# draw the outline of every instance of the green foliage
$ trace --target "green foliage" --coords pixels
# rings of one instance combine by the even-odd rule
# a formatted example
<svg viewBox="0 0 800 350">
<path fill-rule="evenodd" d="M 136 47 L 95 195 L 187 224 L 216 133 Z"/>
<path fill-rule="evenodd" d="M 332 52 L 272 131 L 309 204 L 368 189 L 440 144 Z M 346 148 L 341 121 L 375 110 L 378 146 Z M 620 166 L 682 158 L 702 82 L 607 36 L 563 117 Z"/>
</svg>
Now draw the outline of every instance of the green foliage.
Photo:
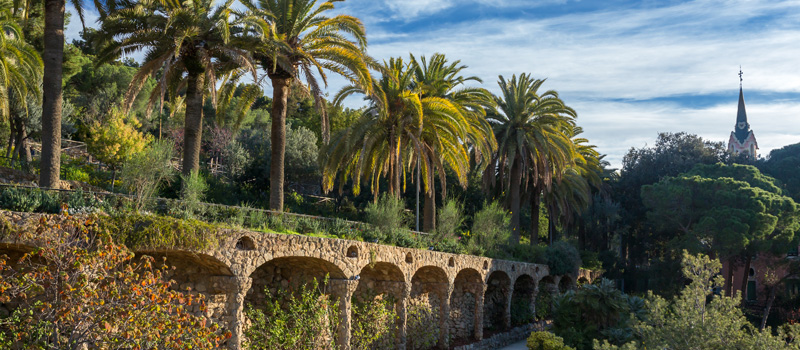
<svg viewBox="0 0 800 350">
<path fill-rule="evenodd" d="M 134 155 L 143 151 L 149 142 L 150 137 L 137 131 L 138 122 L 134 119 L 130 119 L 126 121 L 126 114 L 115 108 L 110 111 L 106 121 L 101 122 L 97 122 L 90 127 L 90 137 L 87 141 L 87 145 L 89 152 L 113 169 L 117 168 L 133 157 Z"/>
<path fill-rule="evenodd" d="M 532 332 L 527 341 L 527 348 L 530 350 L 575 350 L 568 346 L 564 345 L 563 339 L 550 332 L 544 331 L 539 331 L 535 332 Z"/>
<path fill-rule="evenodd" d="M 416 303 L 408 306 L 407 315 L 407 334 L 410 335 L 407 339 L 407 348 L 415 350 L 429 349 L 433 347 L 438 341 L 440 331 L 436 313 L 431 308 L 429 304 L 425 303 Z"/>
<path fill-rule="evenodd" d="M 318 282 L 314 279 L 310 283 L 302 285 L 296 293 L 280 289 L 272 294 L 267 288 L 265 292 L 269 297 L 264 310 L 256 309 L 251 306 L 247 307 L 246 314 L 252 324 L 245 330 L 245 347 L 252 349 L 264 349 L 287 350 L 324 348 L 329 349 L 336 349 L 334 342 L 338 325 L 338 301 L 334 301 L 330 296 L 322 293 Z M 323 285 L 328 283 L 327 276 Z"/>
<path fill-rule="evenodd" d="M 542 320 L 551 318 L 553 307 L 554 297 L 551 293 L 547 288 L 540 288 L 539 292 L 536 297 L 535 302 L 535 316 L 537 320 Z"/>
<path fill-rule="evenodd" d="M 136 250 L 153 249 L 184 249 L 200 251 L 216 248 L 219 244 L 219 228 L 203 222 L 189 219 L 178 219 L 155 215 L 148 215 L 133 213 L 123 213 L 111 216 L 101 215 L 96 217 L 98 227 L 108 232 L 115 241 L 122 243 L 130 249 Z"/>
<path fill-rule="evenodd" d="M 444 238 L 454 238 L 459 231 L 464 220 L 463 213 L 463 206 L 456 199 L 448 199 L 441 208 L 438 209 L 436 232 L 437 236 Z"/>
<path fill-rule="evenodd" d="M 351 332 L 351 348 L 354 350 L 363 350 L 389 348 L 395 343 L 395 336 L 396 322 L 398 318 L 394 306 L 395 302 L 393 298 L 384 295 L 376 296 L 370 293 L 363 298 L 354 298 L 352 312 L 353 318 Z"/>
<path fill-rule="evenodd" d="M 181 197 L 183 204 L 184 215 L 190 218 L 195 216 L 200 208 L 201 203 L 205 195 L 208 190 L 208 186 L 203 177 L 198 171 L 192 171 L 188 176 L 182 175 L 181 180 L 182 185 L 181 192 Z"/>
<path fill-rule="evenodd" d="M 4 188 L 2 194 L 0 194 L 0 203 L 2 207 L 13 211 L 26 212 L 32 212 L 38 209 L 41 204 L 41 192 L 33 192 L 25 190 L 26 189 L 11 187 L 13 188 Z"/>
<path fill-rule="evenodd" d="M 800 202 L 800 172 L 797 170 L 800 169 L 800 142 L 777 149 L 771 151 L 767 159 L 758 163 L 758 167 L 766 174 L 768 174 L 781 182 L 784 194 L 792 197 L 796 202 Z"/>
<path fill-rule="evenodd" d="M 592 270 L 601 270 L 603 267 L 603 265 L 599 258 L 598 252 L 588 251 L 580 251 L 581 264 L 581 268 Z"/>
<path fill-rule="evenodd" d="M 515 326 L 528 324 L 534 321 L 536 317 L 530 306 L 530 300 L 526 300 L 521 298 L 512 298 L 511 305 L 511 314 L 510 314 L 512 326 Z"/>
<path fill-rule="evenodd" d="M 475 214 L 474 220 L 471 232 L 469 232 L 469 241 L 466 249 L 472 254 L 480 255 L 487 254 L 497 254 L 500 250 L 501 246 L 508 243 L 510 237 L 509 220 L 509 215 L 501 206 L 498 202 L 493 202 L 484 204 L 484 208 Z"/>
<path fill-rule="evenodd" d="M 644 302 L 638 297 L 626 295 L 619 291 L 610 280 L 602 279 L 598 284 L 586 285 L 576 291 L 570 291 L 561 296 L 556 298 L 555 312 L 553 317 L 554 333 L 564 338 L 568 345 L 580 350 L 591 349 L 593 339 L 601 340 L 606 339 L 615 344 L 622 344 L 630 340 L 633 336 L 632 326 L 634 322 L 645 317 L 644 308 Z"/>
<path fill-rule="evenodd" d="M 141 209 L 149 199 L 153 197 L 162 183 L 168 180 L 174 171 L 171 162 L 174 152 L 171 141 L 166 140 L 159 140 L 151 143 L 144 151 L 137 154 L 124 164 L 120 176 L 128 191 L 135 196 L 137 209 Z"/>
<path fill-rule="evenodd" d="M 202 295 L 185 294 L 175 290 L 175 283 L 168 278 L 168 266 L 154 267 L 154 259 L 147 257 L 134 260 L 134 254 L 97 229 L 92 220 L 79 220 L 65 215 L 50 221 L 40 220 L 36 227 L 22 231 L 23 239 L 38 239 L 43 245 L 24 256 L 14 268 L 7 266 L 4 258 L 0 258 L 0 304 L 13 305 L 11 316 L 0 319 L 0 345 L 21 344 L 27 349 L 53 350 L 78 349 L 88 344 L 92 347 L 107 349 L 132 348 L 152 349 L 163 348 L 183 348 L 216 349 L 226 337 L 217 325 L 190 312 L 199 305 L 199 311 L 206 311 Z"/>
<path fill-rule="evenodd" d="M 366 221 L 376 227 L 383 231 L 388 232 L 396 229 L 408 227 L 409 217 L 406 213 L 403 201 L 395 197 L 388 194 L 383 194 L 377 203 L 369 203 L 365 209 Z"/>
<path fill-rule="evenodd" d="M 678 350 L 703 349 L 713 350 L 732 349 L 754 350 L 759 349 L 799 349 L 800 345 L 797 341 L 797 325 L 782 327 L 774 334 L 770 328 L 763 331 L 756 330 L 747 320 L 740 307 L 740 294 L 733 297 L 712 294 L 714 290 L 722 287 L 724 280 L 719 274 L 722 265 L 719 261 L 702 254 L 692 256 L 684 250 L 682 266 L 682 272 L 690 282 L 672 302 L 650 293 L 646 305 L 648 316 L 635 324 L 634 329 L 638 339 L 621 347 L 608 343 L 595 341 L 595 349 L 609 350 L 645 348 L 650 349 L 674 349 Z"/>
<path fill-rule="evenodd" d="M 561 275 L 570 274 L 577 277 L 577 273 L 581 265 L 581 259 L 580 254 L 577 249 L 566 241 L 559 241 L 550 246 L 545 252 L 546 260 L 550 270 L 550 274 L 555 275 Z"/>
</svg>

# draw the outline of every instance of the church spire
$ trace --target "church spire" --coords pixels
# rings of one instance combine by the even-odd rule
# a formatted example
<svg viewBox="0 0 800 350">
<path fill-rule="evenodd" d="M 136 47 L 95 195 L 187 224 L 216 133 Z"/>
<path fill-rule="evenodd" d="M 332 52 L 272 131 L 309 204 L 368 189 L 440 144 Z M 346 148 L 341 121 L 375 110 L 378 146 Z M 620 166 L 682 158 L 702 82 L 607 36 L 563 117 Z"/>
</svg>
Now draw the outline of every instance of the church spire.
<svg viewBox="0 0 800 350">
<path fill-rule="evenodd" d="M 740 91 L 739 96 L 737 118 L 734 132 L 736 137 L 740 143 L 744 143 L 748 136 L 750 131 L 750 127 L 748 121 L 747 123 L 747 118 L 742 86 L 743 74 L 740 67 L 739 75 L 740 79 Z"/>
</svg>

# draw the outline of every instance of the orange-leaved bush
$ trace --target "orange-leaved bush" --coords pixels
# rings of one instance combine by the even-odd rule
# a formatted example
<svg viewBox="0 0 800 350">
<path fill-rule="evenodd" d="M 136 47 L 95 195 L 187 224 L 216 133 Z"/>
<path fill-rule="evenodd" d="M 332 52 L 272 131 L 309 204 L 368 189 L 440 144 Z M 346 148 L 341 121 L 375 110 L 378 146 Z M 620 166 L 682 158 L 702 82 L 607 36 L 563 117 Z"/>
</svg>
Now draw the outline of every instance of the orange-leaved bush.
<svg viewBox="0 0 800 350">
<path fill-rule="evenodd" d="M 0 348 L 67 349 L 95 348 L 104 349 L 215 349 L 231 335 L 206 318 L 189 312 L 196 304 L 204 311 L 205 304 L 203 296 L 176 291 L 172 287 L 175 282 L 166 278 L 167 265 L 155 266 L 153 257 L 134 258 L 134 254 L 124 246 L 114 243 L 106 233 L 99 229 L 91 218 L 83 221 L 65 214 L 49 221 L 43 216 L 34 229 L 19 230 L 17 239 L 38 247 L 14 262 L 0 256 L 0 303 L 10 307 L 10 315 L 0 320 Z"/>
</svg>

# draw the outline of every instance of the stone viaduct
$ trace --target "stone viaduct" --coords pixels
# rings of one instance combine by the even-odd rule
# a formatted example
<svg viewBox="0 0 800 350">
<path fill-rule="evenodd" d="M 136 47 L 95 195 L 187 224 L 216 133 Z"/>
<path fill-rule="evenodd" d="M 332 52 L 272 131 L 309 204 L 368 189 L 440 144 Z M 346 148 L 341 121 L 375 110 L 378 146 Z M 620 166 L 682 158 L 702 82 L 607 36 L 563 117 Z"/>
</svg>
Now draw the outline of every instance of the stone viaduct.
<svg viewBox="0 0 800 350">
<path fill-rule="evenodd" d="M 136 251 L 137 255 L 150 255 L 158 259 L 165 257 L 168 265 L 176 267 L 170 277 L 177 282 L 178 288 L 204 294 L 207 299 L 207 309 L 201 313 L 226 327 L 233 334 L 227 345 L 229 349 L 240 349 L 247 320 L 244 312 L 246 305 L 258 305 L 266 300 L 265 290 L 289 289 L 312 278 L 320 281 L 328 275 L 328 283 L 322 291 L 338 299 L 341 324 L 335 337 L 337 345 L 349 350 L 351 318 L 351 297 L 367 293 L 392 295 L 398 317 L 394 342 L 398 350 L 412 347 L 413 337 L 406 332 L 407 308 L 414 303 L 427 303 L 436 314 L 438 326 L 438 348 L 448 348 L 450 340 L 470 341 L 483 339 L 484 329 L 508 329 L 511 325 L 512 300 L 515 307 L 527 307 L 534 311 L 534 302 L 538 292 L 544 289 L 554 291 L 575 288 L 577 282 L 590 282 L 595 274 L 582 269 L 577 276 L 552 276 L 546 265 L 518 262 L 345 240 L 295 235 L 265 233 L 242 230 L 223 230 L 218 248 L 208 251 L 166 250 Z M 7 241 L 0 243 L 0 255 L 19 256 L 32 247 Z M 0 216 L 9 217 L 9 212 L 0 211 Z M 10 218 L 19 220 L 18 213 Z"/>
</svg>

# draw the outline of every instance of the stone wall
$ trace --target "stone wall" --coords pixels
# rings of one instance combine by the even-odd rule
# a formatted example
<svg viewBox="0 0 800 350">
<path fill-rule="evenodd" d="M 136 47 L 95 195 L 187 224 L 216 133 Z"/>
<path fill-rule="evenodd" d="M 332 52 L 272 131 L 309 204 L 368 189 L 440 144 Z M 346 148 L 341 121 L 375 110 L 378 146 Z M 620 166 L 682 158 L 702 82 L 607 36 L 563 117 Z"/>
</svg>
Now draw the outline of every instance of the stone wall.
<svg viewBox="0 0 800 350">
<path fill-rule="evenodd" d="M 540 283 L 545 278 L 556 286 L 574 287 L 576 279 L 572 277 L 550 276 L 546 265 L 533 264 L 382 245 L 364 242 L 293 235 L 274 234 L 232 229 L 219 232 L 224 239 L 217 248 L 207 251 L 185 251 L 179 250 L 143 251 L 136 254 L 168 258 L 166 263 L 176 267 L 171 277 L 177 281 L 179 288 L 207 295 L 209 308 L 202 314 L 225 326 L 233 335 L 226 345 L 231 349 L 240 349 L 246 320 L 244 309 L 247 304 L 262 305 L 267 297 L 263 290 L 291 289 L 313 278 L 320 280 L 327 276 L 329 282 L 322 290 L 339 300 L 341 325 L 336 335 L 337 342 L 344 349 L 350 348 L 351 300 L 355 294 L 375 293 L 393 296 L 398 316 L 396 342 L 397 349 L 405 349 L 413 335 L 407 332 L 407 313 L 410 307 L 424 304 L 433 311 L 430 329 L 436 333 L 438 347 L 446 348 L 452 339 L 482 340 L 484 328 L 508 328 L 510 324 L 510 307 L 515 284 L 521 277 L 526 281 L 524 295 L 533 302 Z M 18 254 L 32 248 L 23 242 L 0 242 L 0 254 Z M 36 215 L 0 211 L 0 216 L 12 222 L 27 220 Z"/>
</svg>

